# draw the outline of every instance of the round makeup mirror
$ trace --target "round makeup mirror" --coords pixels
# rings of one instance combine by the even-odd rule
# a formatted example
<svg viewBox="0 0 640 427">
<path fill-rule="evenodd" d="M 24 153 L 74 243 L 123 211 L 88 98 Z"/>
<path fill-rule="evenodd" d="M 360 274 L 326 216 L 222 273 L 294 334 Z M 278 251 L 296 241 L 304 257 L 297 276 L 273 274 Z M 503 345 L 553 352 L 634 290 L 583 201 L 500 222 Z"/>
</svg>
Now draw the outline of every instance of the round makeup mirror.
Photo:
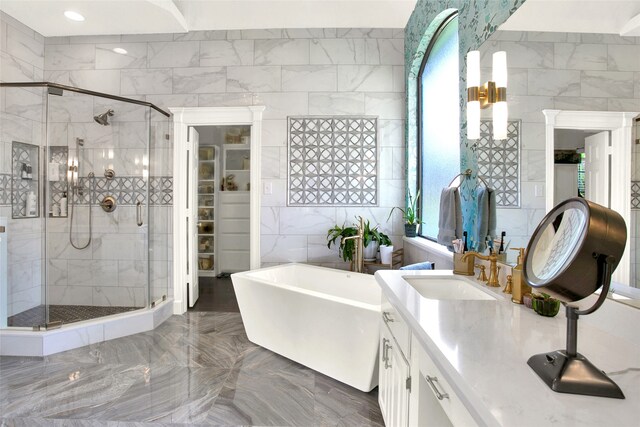
<svg viewBox="0 0 640 427">
<path fill-rule="evenodd" d="M 573 198 L 560 203 L 542 220 L 530 239 L 523 267 L 524 277 L 533 288 L 545 288 L 545 292 L 564 302 L 573 302 L 583 299 L 592 294 L 603 284 L 598 269 L 600 264 L 594 254 L 612 256 L 611 273 L 615 269 L 624 251 L 627 235 L 624 220 L 617 212 L 581 198 Z"/>
<path fill-rule="evenodd" d="M 532 288 L 537 288 L 565 303 L 567 322 L 567 349 L 535 355 L 528 360 L 529 365 L 549 387 L 558 392 L 618 398 L 625 398 L 617 385 L 583 356 L 577 352 L 577 320 L 580 315 L 590 314 L 600 307 L 606 298 L 611 280 L 611 275 L 623 254 L 627 236 L 626 226 L 622 217 L 615 211 L 581 198 L 573 198 L 560 203 L 545 216 L 531 237 L 523 265 L 524 278 Z M 601 288 L 601 293 L 594 305 L 582 310 L 579 302 Z"/>
</svg>

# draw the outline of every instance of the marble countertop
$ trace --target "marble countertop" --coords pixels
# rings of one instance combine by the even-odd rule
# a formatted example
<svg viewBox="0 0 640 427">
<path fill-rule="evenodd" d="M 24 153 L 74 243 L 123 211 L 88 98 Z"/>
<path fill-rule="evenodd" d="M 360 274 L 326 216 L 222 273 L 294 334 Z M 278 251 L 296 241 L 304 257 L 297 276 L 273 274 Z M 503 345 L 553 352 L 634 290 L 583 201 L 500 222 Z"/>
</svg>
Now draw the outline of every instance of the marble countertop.
<svg viewBox="0 0 640 427">
<path fill-rule="evenodd" d="M 401 277 L 412 276 L 435 276 L 452 275 L 451 271 L 444 270 L 426 271 L 394 271 L 378 271 L 375 276 L 384 293 L 408 324 L 412 331 L 480 425 L 535 426 L 556 424 L 562 426 L 639 426 L 640 420 L 640 331 L 637 339 L 628 340 L 580 319 L 578 327 L 578 351 L 611 377 L 620 387 L 626 396 L 625 400 L 556 393 L 548 388 L 526 363 L 530 356 L 565 348 L 566 319 L 563 308 L 555 318 L 542 317 L 524 306 L 511 303 L 498 288 L 489 288 L 471 279 L 469 285 L 481 288 L 495 296 L 498 300 L 429 300 L 418 293 Z M 637 328 L 636 324 L 627 327 Z"/>
</svg>

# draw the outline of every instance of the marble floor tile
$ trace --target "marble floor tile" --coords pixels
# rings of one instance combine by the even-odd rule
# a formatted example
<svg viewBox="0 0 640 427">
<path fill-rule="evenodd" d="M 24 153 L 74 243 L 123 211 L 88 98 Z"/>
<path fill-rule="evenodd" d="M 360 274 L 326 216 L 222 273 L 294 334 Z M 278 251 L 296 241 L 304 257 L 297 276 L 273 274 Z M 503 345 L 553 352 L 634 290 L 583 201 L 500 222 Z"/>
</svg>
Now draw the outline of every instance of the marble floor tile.
<svg viewBox="0 0 640 427">
<path fill-rule="evenodd" d="M 234 336 L 214 334 L 195 334 L 193 335 L 183 336 L 157 360 L 157 363 L 181 366 L 198 367 L 216 367 L 230 369 L 233 367 L 239 355 L 246 346 L 246 341 L 240 336 Z"/>
<path fill-rule="evenodd" d="M 377 400 L 377 389 L 370 393 L 354 393 L 354 389 L 322 374 L 316 373 L 314 393 L 315 397 L 314 416 L 314 424 L 325 426 L 377 426 L 384 427 L 384 423 Z"/>
<path fill-rule="evenodd" d="M 44 426 L 65 427 L 231 426 L 248 425 L 276 426 L 384 426 L 377 401 L 377 391 L 363 393 L 252 343 L 247 338 L 239 312 L 189 312 L 182 316 L 173 316 L 155 330 L 92 345 L 45 357 L 0 357 L 0 423 L 0 427 Z"/>
<path fill-rule="evenodd" d="M 195 368 L 153 365 L 149 367 L 144 380 L 131 385 L 118 399 L 114 401 L 100 414 L 92 414 L 91 418 L 112 420 L 137 421 L 195 424 L 205 421 L 209 411 L 218 396 L 229 373 L 228 369 L 212 368 Z"/>
<path fill-rule="evenodd" d="M 285 425 L 289 426 L 294 425 L 304 426 L 313 425 L 314 389 L 315 375 L 313 371 L 266 350 L 257 347 L 243 353 L 225 383 L 219 396 L 207 417 L 207 421 L 215 424 L 280 426 Z"/>
<path fill-rule="evenodd" d="M 168 334 L 161 334 L 149 332 L 147 332 L 98 343 L 45 357 L 48 362 L 70 361 L 72 360 L 81 363 L 118 364 L 149 364 L 160 359 L 165 352 L 175 344 L 175 343 Z"/>
<path fill-rule="evenodd" d="M 91 420 L 79 420 L 57 419 L 33 418 L 15 418 L 13 419 L 4 419 L 0 421 L 0 427 L 121 427 L 120 422 L 115 422 Z"/>
</svg>

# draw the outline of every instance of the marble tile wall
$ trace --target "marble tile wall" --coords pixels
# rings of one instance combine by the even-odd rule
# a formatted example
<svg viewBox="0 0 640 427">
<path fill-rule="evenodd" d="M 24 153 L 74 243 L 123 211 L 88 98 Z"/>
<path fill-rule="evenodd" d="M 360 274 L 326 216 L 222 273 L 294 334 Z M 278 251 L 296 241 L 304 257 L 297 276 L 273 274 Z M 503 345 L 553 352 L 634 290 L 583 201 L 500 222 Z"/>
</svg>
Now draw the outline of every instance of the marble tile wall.
<svg viewBox="0 0 640 427">
<path fill-rule="evenodd" d="M 513 120 L 522 119 L 521 138 L 521 209 L 498 209 L 498 229 L 506 231 L 511 238 L 511 247 L 526 246 L 530 236 L 545 213 L 544 185 L 545 181 L 545 141 L 543 109 L 587 110 L 604 111 L 640 111 L 640 60 L 640 37 L 623 37 L 601 34 L 549 33 L 497 31 L 481 46 L 481 76 L 491 76 L 491 56 L 494 51 L 503 50 L 507 52 L 509 88 L 509 118 Z M 542 191 L 536 197 L 536 187 Z"/>
<path fill-rule="evenodd" d="M 217 31 L 141 36 L 48 38 L 45 42 L 45 79 L 62 83 L 79 82 L 91 89 L 101 91 L 117 89 L 115 93 L 147 100 L 163 108 L 172 107 L 265 105 L 263 128 L 262 181 L 272 187 L 272 194 L 263 194 L 261 210 L 261 252 L 264 265 L 298 261 L 344 268 L 335 250 L 326 248 L 326 233 L 329 228 L 362 215 L 377 223 L 400 246 L 403 227 L 399 213 L 387 222 L 390 208 L 404 204 L 404 45 L 402 29 L 286 29 L 282 30 Z M 379 124 L 381 187 L 379 206 L 364 209 L 327 207 L 297 208 L 286 207 L 286 120 L 288 115 L 377 115 Z M 125 55 L 115 54 L 110 50 L 118 45 L 129 52 Z"/>
<path fill-rule="evenodd" d="M 9 316 L 39 305 L 43 301 L 42 256 L 43 218 L 11 219 L 10 198 L 3 197 L 0 206 L 0 217 L 8 217 L 7 232 L 7 250 L 8 312 Z M 16 89 L 1 90 L 0 101 L 0 175 L 4 176 L 0 183 L 10 189 L 11 159 L 11 146 L 13 140 L 41 146 L 44 140 L 43 133 L 42 89 Z M 29 82 L 42 80 L 44 71 L 44 37 L 0 11 L 0 82 L 21 81 Z"/>
</svg>

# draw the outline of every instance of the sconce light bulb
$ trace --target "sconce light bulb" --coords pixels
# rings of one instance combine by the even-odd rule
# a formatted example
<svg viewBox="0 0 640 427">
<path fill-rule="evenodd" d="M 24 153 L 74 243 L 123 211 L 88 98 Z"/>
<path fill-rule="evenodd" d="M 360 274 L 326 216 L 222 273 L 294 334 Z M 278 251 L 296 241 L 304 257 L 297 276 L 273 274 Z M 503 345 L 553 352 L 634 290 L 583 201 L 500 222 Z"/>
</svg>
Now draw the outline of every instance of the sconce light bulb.
<svg viewBox="0 0 640 427">
<path fill-rule="evenodd" d="M 467 139 L 471 140 L 480 139 L 480 101 L 471 101 L 467 103 Z"/>
<path fill-rule="evenodd" d="M 505 51 L 498 51 L 493 54 L 493 80 L 498 88 L 502 87 L 507 88 L 507 60 Z"/>
<path fill-rule="evenodd" d="M 474 51 L 469 51 L 467 54 L 467 88 L 472 87 L 476 87 L 480 86 L 480 54 L 478 50 Z"/>
<path fill-rule="evenodd" d="M 508 111 L 508 107 L 506 102 L 496 102 L 493 106 L 493 138 L 496 140 L 502 140 L 507 139 L 507 129 Z"/>
</svg>

